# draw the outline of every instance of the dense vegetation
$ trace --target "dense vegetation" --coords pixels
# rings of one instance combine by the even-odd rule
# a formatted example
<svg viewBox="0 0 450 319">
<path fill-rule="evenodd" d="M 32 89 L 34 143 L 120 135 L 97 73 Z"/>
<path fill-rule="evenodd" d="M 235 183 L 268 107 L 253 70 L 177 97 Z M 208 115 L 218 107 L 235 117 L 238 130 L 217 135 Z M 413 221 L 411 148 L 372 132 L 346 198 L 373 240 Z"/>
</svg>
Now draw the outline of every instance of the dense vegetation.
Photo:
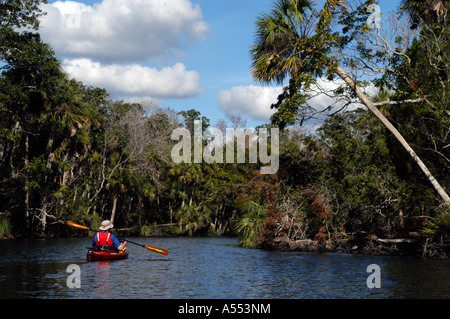
<svg viewBox="0 0 450 319">
<path fill-rule="evenodd" d="M 38 33 L 39 1 L 25 1 L 2 1 L 0 9 L 0 55 L 2 63 L 0 81 L 0 235 L 4 237 L 21 236 L 67 236 L 76 231 L 65 226 L 67 219 L 96 228 L 102 219 L 112 219 L 117 228 L 128 228 L 136 234 L 148 234 L 153 224 L 179 224 L 162 229 L 169 235 L 235 234 L 241 237 L 241 245 L 248 247 L 269 247 L 276 237 L 286 237 L 291 240 L 311 239 L 324 242 L 357 234 L 374 235 L 383 238 L 425 237 L 442 243 L 448 240 L 450 225 L 450 207 L 442 193 L 450 191 L 449 26 L 445 0 L 437 12 L 426 7 L 426 1 L 405 1 L 402 11 L 412 17 L 412 28 L 419 31 L 413 39 L 399 36 L 395 39 L 396 48 L 384 45 L 375 46 L 366 25 L 368 0 L 353 10 L 337 1 L 327 1 L 322 11 L 316 11 L 308 1 L 276 1 L 273 12 L 258 18 L 256 39 L 252 52 L 255 79 L 265 83 L 289 81 L 284 92 L 273 106 L 277 111 L 265 127 L 281 127 L 278 174 L 260 175 L 258 164 L 216 163 L 174 163 L 170 154 L 177 141 L 170 138 L 174 128 L 185 127 L 193 134 L 195 121 L 200 121 L 204 131 L 211 126 L 210 121 L 193 108 L 179 113 L 147 104 L 133 104 L 112 100 L 104 89 L 88 87 L 64 73 L 50 46 L 42 42 Z M 340 112 L 325 105 L 320 111 L 307 104 L 315 83 L 326 78 L 342 77 L 341 67 L 350 70 L 352 81 L 360 87 L 375 85 L 378 93 L 370 98 L 371 106 L 376 107 L 415 151 L 416 156 L 412 156 L 373 111 L 362 108 L 349 110 L 346 103 Z M 342 82 L 331 92 L 348 102 L 363 101 L 351 83 Z M 316 133 L 306 134 L 300 125 L 320 114 L 327 114 Z M 426 175 L 418 167 L 416 157 L 421 159 L 430 173 Z M 242 127 L 243 122 L 236 118 L 231 122 L 235 128 Z M 440 193 L 430 181 L 430 176 L 443 188 Z M 357 76 L 361 72 L 374 73 L 373 77 Z M 225 120 L 215 125 L 223 130 Z M 351 55 L 342 53 L 351 48 Z M 206 149 L 207 140 L 200 143 Z"/>
</svg>

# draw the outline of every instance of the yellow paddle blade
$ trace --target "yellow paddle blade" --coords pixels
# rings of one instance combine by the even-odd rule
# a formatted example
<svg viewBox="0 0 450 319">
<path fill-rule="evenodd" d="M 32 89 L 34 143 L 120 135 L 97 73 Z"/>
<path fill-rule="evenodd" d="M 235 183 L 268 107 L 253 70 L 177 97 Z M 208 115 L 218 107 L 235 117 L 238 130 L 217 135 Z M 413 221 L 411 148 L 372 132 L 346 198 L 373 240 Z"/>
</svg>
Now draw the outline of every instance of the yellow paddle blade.
<svg viewBox="0 0 450 319">
<path fill-rule="evenodd" d="M 162 248 L 149 246 L 143 246 L 146 248 L 154 252 L 167 256 L 168 254 L 168 250 Z"/>
<path fill-rule="evenodd" d="M 68 225 L 79 229 L 90 230 L 90 228 L 89 227 L 78 224 L 75 223 L 71 221 L 67 221 L 67 223 Z"/>
</svg>

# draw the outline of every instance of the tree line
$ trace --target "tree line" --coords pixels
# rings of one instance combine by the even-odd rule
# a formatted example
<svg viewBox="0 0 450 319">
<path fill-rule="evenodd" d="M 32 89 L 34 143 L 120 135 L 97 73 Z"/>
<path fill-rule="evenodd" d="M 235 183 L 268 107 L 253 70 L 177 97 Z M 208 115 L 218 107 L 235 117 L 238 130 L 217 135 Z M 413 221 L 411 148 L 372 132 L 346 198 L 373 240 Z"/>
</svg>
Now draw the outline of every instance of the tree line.
<svg viewBox="0 0 450 319">
<path fill-rule="evenodd" d="M 411 22 L 405 32 L 393 38 L 367 27 L 367 9 L 373 1 L 351 2 L 327 1 L 320 11 L 308 1 L 282 0 L 274 2 L 273 10 L 257 18 L 255 42 L 251 49 L 254 79 L 262 83 L 288 83 L 274 105 L 276 111 L 264 128 L 279 127 L 279 168 L 276 174 L 259 174 L 259 163 L 194 163 L 174 163 L 170 154 L 178 141 L 170 137 L 175 128 L 184 127 L 193 133 L 198 121 L 204 131 L 213 126 L 223 131 L 226 127 L 245 128 L 245 121 L 238 117 L 213 124 L 193 107 L 180 112 L 146 103 L 128 103 L 111 99 L 106 90 L 87 86 L 64 73 L 51 47 L 40 39 L 38 31 L 41 0 L 24 2 L 4 1 L 0 8 L 0 55 L 2 63 L 0 81 L 0 227 L 1 236 L 72 236 L 75 232 L 64 224 L 70 220 L 96 228 L 103 219 L 112 219 L 117 228 L 128 228 L 133 234 L 146 235 L 153 224 L 169 224 L 163 231 L 169 235 L 237 235 L 244 247 L 267 247 L 278 237 L 324 241 L 360 234 L 373 235 L 383 238 L 424 237 L 437 241 L 447 240 L 450 227 L 449 206 L 446 195 L 450 187 L 449 34 L 446 0 L 430 9 L 426 1 L 404 1 L 398 13 Z M 340 99 L 341 104 L 318 107 L 310 104 L 310 98 L 318 94 L 330 94 Z M 306 132 L 304 124 L 322 117 L 315 132 Z M 323 79 L 337 83 L 331 90 L 319 86 Z M 371 86 L 377 87 L 376 93 L 371 95 L 362 91 Z M 354 102 L 361 102 L 366 108 L 349 109 Z M 207 134 L 203 134 L 202 148 L 208 147 Z"/>
</svg>

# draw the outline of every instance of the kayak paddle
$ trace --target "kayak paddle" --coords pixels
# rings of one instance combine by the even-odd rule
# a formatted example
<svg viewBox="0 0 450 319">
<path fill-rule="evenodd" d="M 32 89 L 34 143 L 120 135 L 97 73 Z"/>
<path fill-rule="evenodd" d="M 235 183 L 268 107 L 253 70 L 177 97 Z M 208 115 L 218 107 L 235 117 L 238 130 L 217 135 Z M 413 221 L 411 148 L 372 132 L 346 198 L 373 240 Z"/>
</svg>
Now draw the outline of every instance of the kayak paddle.
<svg viewBox="0 0 450 319">
<path fill-rule="evenodd" d="M 149 246 L 144 245 L 130 241 L 126 241 L 129 243 L 133 244 L 146 248 L 151 251 L 157 253 L 167 256 L 168 254 L 168 250 L 161 248 L 157 247 Z M 90 229 L 89 227 L 78 224 L 71 221 L 67 221 L 67 224 L 72 227 L 74 227 L 80 229 L 95 231 L 95 230 Z"/>
<path fill-rule="evenodd" d="M 148 246 L 141 244 L 133 242 L 128 240 L 127 242 L 133 244 L 146 248 L 151 251 L 167 256 L 168 254 L 168 250 L 162 248 L 150 246 Z"/>
<path fill-rule="evenodd" d="M 90 230 L 92 230 L 89 227 L 77 224 L 71 221 L 67 221 L 67 223 L 68 225 L 79 229 Z"/>
</svg>

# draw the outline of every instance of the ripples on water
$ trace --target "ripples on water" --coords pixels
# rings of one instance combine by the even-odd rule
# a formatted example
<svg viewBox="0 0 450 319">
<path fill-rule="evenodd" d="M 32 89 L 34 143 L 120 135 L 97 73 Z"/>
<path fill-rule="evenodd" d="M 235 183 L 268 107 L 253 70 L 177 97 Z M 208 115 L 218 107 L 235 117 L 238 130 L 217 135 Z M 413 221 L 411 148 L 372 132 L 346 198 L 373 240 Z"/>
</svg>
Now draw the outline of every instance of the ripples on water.
<svg viewBox="0 0 450 319">
<path fill-rule="evenodd" d="M 128 245 L 130 256 L 126 260 L 86 263 L 86 248 L 90 243 L 89 238 L 28 241 L 24 240 L 0 241 L 0 298 L 183 298 L 265 299 L 332 298 L 450 298 L 450 262 L 439 260 L 327 253 L 323 254 L 291 252 L 276 252 L 238 248 L 234 238 L 136 238 L 131 240 L 146 244 L 165 248 L 170 251 L 169 256 L 161 256 L 138 246 Z M 381 288 L 368 289 L 366 282 L 369 275 L 366 271 L 369 264 L 378 264 L 381 269 Z M 71 264 L 78 264 L 81 270 L 81 288 L 67 288 L 68 273 L 66 268 Z"/>
</svg>

